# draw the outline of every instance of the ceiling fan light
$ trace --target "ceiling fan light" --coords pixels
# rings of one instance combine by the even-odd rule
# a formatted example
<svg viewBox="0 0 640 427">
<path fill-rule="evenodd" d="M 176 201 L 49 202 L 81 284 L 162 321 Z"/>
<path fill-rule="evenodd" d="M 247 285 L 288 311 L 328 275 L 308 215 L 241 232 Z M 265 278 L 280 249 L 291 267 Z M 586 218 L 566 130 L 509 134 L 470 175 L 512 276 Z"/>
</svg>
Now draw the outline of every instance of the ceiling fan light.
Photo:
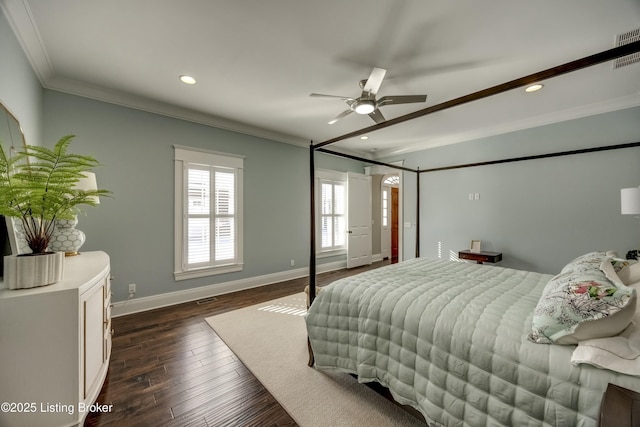
<svg viewBox="0 0 640 427">
<path fill-rule="evenodd" d="M 354 110 L 357 114 L 361 114 L 364 115 L 372 113 L 375 109 L 375 102 L 371 100 L 363 100 L 359 102 L 354 106 Z"/>
</svg>

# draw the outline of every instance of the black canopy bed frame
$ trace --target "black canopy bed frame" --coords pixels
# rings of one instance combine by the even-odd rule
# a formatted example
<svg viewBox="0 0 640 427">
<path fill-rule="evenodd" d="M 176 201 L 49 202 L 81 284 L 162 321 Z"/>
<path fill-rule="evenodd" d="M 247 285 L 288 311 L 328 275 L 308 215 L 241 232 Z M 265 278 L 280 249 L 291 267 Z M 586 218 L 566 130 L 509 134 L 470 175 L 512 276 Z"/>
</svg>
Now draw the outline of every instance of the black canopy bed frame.
<svg viewBox="0 0 640 427">
<path fill-rule="evenodd" d="M 481 397 L 479 401 L 477 398 L 478 396 L 477 389 L 474 395 L 470 395 L 470 403 L 466 401 L 466 396 L 456 394 L 456 390 L 461 390 L 461 388 L 452 387 L 451 390 L 447 382 L 442 380 L 442 372 L 446 373 L 448 379 L 460 374 L 458 367 L 460 365 L 455 365 L 451 373 L 447 368 L 443 368 L 441 371 L 437 371 L 439 362 L 443 359 L 436 356 L 433 360 L 430 356 L 431 353 L 425 354 L 424 350 L 428 344 L 433 346 L 429 347 L 434 351 L 441 350 L 447 346 L 436 346 L 437 336 L 436 332 L 431 332 L 432 335 L 428 336 L 426 340 L 421 341 L 417 339 L 417 332 L 411 325 L 412 323 L 409 321 L 408 306 L 404 306 L 400 299 L 395 300 L 398 305 L 392 307 L 400 307 L 399 313 L 405 313 L 405 318 L 398 323 L 395 323 L 396 330 L 402 331 L 402 336 L 404 337 L 405 335 L 416 338 L 416 341 L 407 340 L 407 347 L 405 348 L 405 342 L 403 338 L 401 342 L 397 340 L 391 341 L 385 341 L 382 347 L 386 346 L 386 350 L 381 352 L 384 361 L 394 359 L 386 365 L 384 364 L 378 369 L 377 363 L 378 359 L 374 357 L 372 362 L 371 356 L 372 352 L 378 352 L 377 344 L 371 344 L 381 336 L 377 334 L 380 330 L 385 331 L 381 340 L 390 339 L 391 323 L 386 322 L 392 318 L 389 317 L 382 321 L 382 317 L 368 317 L 377 310 L 383 311 L 378 304 L 381 299 L 375 299 L 379 296 L 386 300 L 394 300 L 398 294 L 397 290 L 401 289 L 404 294 L 412 296 L 409 298 L 423 299 L 417 305 L 423 308 L 424 299 L 430 299 L 434 302 L 438 297 L 438 292 L 442 289 L 438 283 L 428 278 L 430 272 L 436 270 L 430 270 L 432 260 L 420 259 L 420 176 L 424 173 L 481 166 L 492 165 L 548 158 L 555 157 L 566 156 L 603 151 L 624 149 L 629 148 L 640 147 L 640 141 L 631 143 L 612 145 L 565 151 L 534 155 L 493 160 L 482 162 L 453 165 L 442 167 L 420 169 L 416 167 L 415 169 L 409 167 L 396 165 L 343 153 L 325 148 L 328 146 L 337 142 L 364 134 L 373 132 L 380 129 L 409 121 L 429 114 L 488 97 L 514 89 L 530 85 L 545 80 L 595 65 L 622 57 L 640 52 L 640 41 L 639 41 L 608 50 L 580 59 L 520 78 L 467 95 L 426 108 L 403 116 L 380 123 L 352 132 L 343 135 L 320 143 L 315 144 L 311 142 L 309 149 L 310 190 L 310 195 L 309 199 L 310 205 L 310 237 L 309 276 L 308 299 L 309 306 L 316 298 L 317 293 L 316 284 L 316 226 L 315 195 L 316 191 L 315 186 L 315 155 L 316 151 L 323 153 L 358 161 L 374 165 L 383 166 L 401 171 L 415 173 L 416 177 L 416 225 L 415 248 L 415 260 L 408 261 L 407 265 L 400 264 L 387 267 L 390 268 L 400 267 L 392 272 L 389 270 L 372 279 L 370 276 L 365 279 L 360 278 L 362 275 L 355 276 L 352 280 L 340 283 L 340 293 L 344 289 L 346 295 L 358 295 L 359 299 L 362 292 L 367 295 L 363 296 L 365 302 L 361 304 L 358 302 L 355 303 L 357 314 L 353 314 L 350 310 L 345 311 L 343 310 L 335 311 L 326 309 L 328 303 L 331 308 L 335 307 L 331 304 L 333 296 L 339 292 L 332 292 L 335 288 L 327 291 L 327 298 L 322 297 L 318 302 L 320 306 L 313 306 L 308 319 L 311 319 L 315 307 L 315 314 L 321 313 L 321 315 L 336 319 L 332 326 L 327 325 L 331 322 L 317 321 L 318 317 L 307 322 L 307 328 L 310 321 L 312 325 L 313 333 L 308 335 L 310 337 L 307 341 L 309 353 L 309 359 L 308 364 L 312 367 L 315 365 L 321 369 L 336 369 L 358 376 L 359 382 L 362 374 L 362 382 L 380 382 L 384 387 L 388 387 L 394 400 L 404 405 L 409 405 L 409 409 L 413 408 L 418 409 L 416 405 L 420 405 L 420 411 L 428 421 L 427 412 L 423 412 L 424 405 L 431 405 L 429 411 L 432 411 L 434 407 L 434 402 L 439 402 L 438 399 L 442 397 L 438 390 L 444 390 L 454 396 L 453 401 L 458 405 L 462 399 L 465 408 L 469 407 L 472 412 L 475 411 L 471 416 L 474 421 L 469 424 L 474 425 L 481 425 L 486 418 L 482 417 L 491 417 L 497 414 L 501 414 L 500 411 L 485 409 L 484 413 L 481 406 L 477 406 L 477 402 L 481 401 L 484 398 L 490 401 L 493 397 L 491 390 L 484 390 L 480 387 L 482 382 L 477 382 L 472 385 L 469 381 L 471 387 L 479 387 Z M 549 419 L 557 421 L 568 414 L 573 417 L 576 423 L 584 421 L 588 424 L 594 416 L 590 410 L 586 410 L 578 403 L 573 402 L 568 403 L 561 398 L 556 398 L 555 393 L 559 393 L 559 396 L 584 396 L 587 401 L 594 399 L 600 400 L 601 396 L 599 392 L 607 382 L 615 382 L 620 381 L 622 386 L 638 389 L 640 386 L 636 380 L 629 380 L 630 377 L 626 378 L 618 376 L 611 376 L 607 373 L 603 374 L 602 372 L 606 372 L 606 369 L 591 375 L 588 370 L 584 370 L 584 378 L 581 369 L 576 371 L 580 372 L 580 378 L 577 380 L 573 378 L 567 382 L 563 376 L 565 371 L 559 373 L 554 370 L 552 375 L 550 370 L 546 371 L 542 367 L 538 372 L 547 372 L 543 375 L 549 375 L 554 381 L 560 378 L 560 383 L 562 388 L 565 384 L 570 384 L 573 389 L 569 390 L 567 389 L 560 392 L 557 390 L 558 384 L 546 388 L 544 387 L 540 390 L 534 390 L 534 399 L 519 402 L 525 406 L 532 405 L 527 409 L 525 418 L 508 418 L 512 421 L 507 421 L 506 424 L 513 423 L 513 419 L 524 420 L 528 421 L 530 416 L 536 412 L 530 409 L 537 405 L 544 405 L 545 409 L 548 403 L 554 412 L 559 407 L 560 418 L 554 418 L 552 415 Z M 400 370 L 393 368 L 398 368 L 398 364 L 395 356 L 399 356 L 400 352 L 405 351 L 417 357 L 419 351 L 417 349 L 418 344 L 421 344 L 421 352 L 420 365 L 423 372 L 429 372 L 425 374 L 419 373 L 416 368 L 413 378 L 414 381 L 421 381 L 419 386 L 415 385 L 419 383 L 408 381 L 398 381 Z M 429 308 L 424 308 L 424 311 L 420 312 L 413 310 L 411 315 L 416 315 L 420 326 L 420 331 L 436 330 L 434 323 L 429 319 L 423 324 L 425 313 L 440 313 L 440 310 L 447 310 L 451 307 L 445 302 L 443 306 L 426 303 Z M 513 347 L 520 348 L 520 343 L 522 339 L 522 332 L 519 330 L 515 333 L 516 337 L 514 342 L 506 341 L 506 345 L 502 347 L 495 347 L 496 353 L 501 357 L 509 353 Z M 458 295 L 481 292 L 477 290 L 485 280 L 483 272 L 482 280 L 472 279 L 467 283 L 475 283 L 469 287 L 459 287 L 459 292 L 454 299 L 458 299 Z M 497 287 L 502 286 L 504 291 L 497 290 L 504 293 L 500 296 L 510 294 L 514 284 L 507 278 L 503 283 L 500 279 L 492 285 L 488 284 L 486 289 L 491 289 L 490 293 L 496 291 L 490 287 L 493 286 Z M 547 278 L 537 273 L 519 272 L 512 270 L 518 274 L 525 273 L 529 278 L 529 275 L 539 275 L 538 282 L 534 288 L 540 289 L 541 284 L 545 287 L 551 277 Z M 330 343 L 332 349 L 340 345 L 346 345 L 347 341 L 349 346 L 349 356 L 344 356 L 344 354 L 332 350 L 328 351 L 325 343 Z M 453 337 L 454 333 L 451 325 L 447 324 L 447 320 L 443 320 L 441 331 L 442 336 L 449 336 Z M 493 376 L 491 369 L 492 365 L 490 363 L 473 372 L 477 373 L 481 371 L 482 375 Z M 472 344 L 473 340 L 467 335 L 463 333 L 457 340 L 458 343 L 463 343 L 470 346 L 477 344 Z M 506 383 L 511 387 L 518 388 L 518 381 L 517 377 L 510 379 L 504 378 L 500 375 L 496 375 L 499 380 L 506 379 Z M 549 348 L 554 346 L 551 346 L 541 352 L 545 352 L 554 353 L 558 351 L 563 354 L 564 360 L 568 359 L 566 346 L 558 346 L 566 348 L 558 350 Z M 319 351 L 317 355 L 320 360 L 315 360 L 313 349 L 311 344 L 312 340 L 320 346 L 325 345 L 323 349 Z M 471 312 L 478 308 L 476 307 L 465 311 L 465 316 L 456 316 L 457 312 L 449 312 L 454 315 L 449 317 L 445 316 L 442 319 L 448 319 L 451 317 L 469 317 Z M 351 352 L 354 347 L 356 348 L 359 356 L 361 350 L 367 353 L 361 358 L 356 356 L 357 362 L 354 360 Z M 397 287 L 389 282 L 389 277 L 394 276 L 392 280 L 394 283 L 397 281 L 396 274 L 405 275 L 399 280 L 402 284 Z M 510 354 L 501 360 L 515 361 L 519 361 L 517 354 Z M 455 268 L 447 267 L 458 271 L 462 269 L 471 268 L 466 266 L 466 264 L 454 263 L 448 263 L 457 265 Z M 512 300 L 514 305 L 520 301 L 529 300 L 528 295 L 525 297 L 521 295 Z M 414 277 L 418 275 L 422 278 L 417 282 L 405 282 L 406 278 L 410 276 Z M 492 302 L 487 302 L 486 307 L 480 303 L 483 313 L 485 309 L 489 312 L 495 309 L 491 307 Z M 533 313 L 533 309 L 528 304 L 527 307 L 522 306 L 519 312 Z M 338 305 L 343 304 L 347 301 L 350 308 L 352 303 L 348 296 L 344 299 L 339 299 Z M 411 383 L 416 387 L 410 387 L 415 391 L 406 393 L 406 389 L 402 387 Z M 546 412 L 544 415 L 535 415 L 541 417 L 536 419 L 548 421 Z M 423 282 L 437 291 L 434 295 L 428 287 L 422 286 Z M 523 325 L 526 323 L 524 319 L 520 317 L 516 324 Z M 444 409 L 444 403 L 441 407 L 439 403 L 435 405 L 435 410 Z M 436 374 L 432 380 L 429 374 L 432 372 L 432 369 L 436 369 Z M 352 346 L 354 336 L 357 336 L 357 346 Z M 499 390 L 497 396 L 505 396 L 509 393 L 500 393 L 504 390 Z M 447 354 L 454 358 L 461 355 L 457 353 L 454 356 L 452 351 Z M 503 333 L 501 330 L 501 336 L 512 336 L 511 333 Z M 351 319 L 355 319 L 357 327 L 352 326 Z M 345 335 L 334 335 L 337 333 L 341 334 L 345 333 L 348 337 L 345 342 Z M 325 336 L 325 331 L 332 334 L 331 337 Z M 492 321 L 488 324 L 490 330 L 493 326 Z M 423 396 L 419 400 L 414 400 L 416 396 Z M 524 364 L 529 368 L 536 365 L 530 365 Z M 471 329 L 476 326 L 466 325 Z M 379 327 L 381 324 L 383 329 L 375 329 Z M 450 345 L 452 341 L 444 341 Z M 486 326 L 485 321 L 479 321 Z M 533 390 L 527 389 L 527 394 Z M 415 367 L 418 363 L 416 360 L 415 365 L 410 365 Z M 466 330 L 465 326 L 462 326 L 462 330 Z M 392 370 L 396 374 L 389 374 Z M 411 269 L 411 273 L 408 275 L 406 274 Z M 425 395 L 421 395 L 422 391 L 426 393 Z M 447 425 L 448 422 L 440 420 Z M 531 289 L 528 285 L 524 288 Z M 448 292 L 450 288 L 442 292 Z M 373 340 L 367 338 L 373 336 Z M 450 399 L 451 407 L 454 407 Z M 492 281 L 488 278 L 487 283 Z M 407 288 L 405 284 L 411 285 Z M 360 341 L 361 336 L 363 337 L 362 342 Z M 575 413 L 571 411 L 578 409 Z M 389 350 L 393 347 L 396 350 Z M 384 297 L 380 294 L 384 292 Z M 347 330 L 342 330 L 344 326 Z M 523 348 L 527 344 L 522 344 Z M 427 398 L 428 393 L 431 397 Z M 518 408 L 517 404 L 513 407 Z M 355 282 L 361 281 L 361 284 Z M 421 337 L 423 332 L 419 333 Z M 548 396 L 550 392 L 552 397 Z M 455 359 L 458 360 L 466 360 L 464 359 Z M 418 401 L 424 402 L 419 404 Z M 503 269 L 506 271 L 511 269 Z M 419 295 L 427 295 L 422 297 Z M 334 325 L 342 325 L 337 327 Z M 539 370 L 532 369 L 537 372 Z M 497 401 L 501 399 L 493 399 Z M 409 412 L 415 413 L 413 410 Z M 465 274 L 465 277 L 470 277 Z M 439 315 L 436 318 L 440 319 Z M 482 346 L 477 347 L 482 349 Z M 392 382 L 395 385 L 391 386 Z M 466 413 L 463 410 L 462 414 Z M 407 328 L 404 327 L 409 324 Z M 365 275 L 368 273 L 362 273 Z M 457 418 L 459 421 L 461 418 Z M 391 356 L 393 353 L 394 357 Z M 362 335 L 360 333 L 362 330 Z M 319 338 L 321 336 L 324 338 Z"/>
<path fill-rule="evenodd" d="M 316 262 L 315 167 L 315 151 L 320 152 L 367 163 L 415 173 L 416 177 L 416 207 L 417 205 L 415 256 L 420 257 L 420 218 L 419 214 L 420 204 L 420 175 L 426 173 L 447 170 L 539 159 L 636 147 L 640 146 L 640 142 L 597 147 L 535 155 L 426 169 L 420 170 L 369 159 L 324 148 L 330 145 L 341 141 L 402 123 L 437 112 L 502 93 L 514 89 L 527 86 L 545 80 L 629 55 L 640 53 L 640 40 L 621 46 L 617 47 L 541 71 L 432 106 L 333 138 L 316 144 L 311 142 L 309 149 L 310 183 L 310 248 L 309 271 L 309 302 L 313 302 L 316 296 L 316 277 L 317 273 Z"/>
<path fill-rule="evenodd" d="M 415 257 L 420 258 L 420 175 L 426 173 L 447 170 L 539 159 L 636 147 L 640 147 L 640 142 L 597 147 L 535 155 L 425 169 L 405 167 L 343 153 L 325 148 L 330 145 L 341 141 L 402 123 L 437 112 L 529 85 L 629 55 L 640 53 L 640 41 L 636 41 L 538 72 L 432 106 L 364 128 L 318 143 L 311 142 L 309 149 L 310 191 L 310 247 L 308 300 L 310 305 L 317 295 L 316 282 L 317 268 L 316 257 L 315 173 L 315 153 L 319 152 L 375 165 L 384 166 L 401 171 L 416 173 L 416 228 Z M 309 366 L 313 366 L 314 360 L 312 348 L 309 343 Z"/>
</svg>

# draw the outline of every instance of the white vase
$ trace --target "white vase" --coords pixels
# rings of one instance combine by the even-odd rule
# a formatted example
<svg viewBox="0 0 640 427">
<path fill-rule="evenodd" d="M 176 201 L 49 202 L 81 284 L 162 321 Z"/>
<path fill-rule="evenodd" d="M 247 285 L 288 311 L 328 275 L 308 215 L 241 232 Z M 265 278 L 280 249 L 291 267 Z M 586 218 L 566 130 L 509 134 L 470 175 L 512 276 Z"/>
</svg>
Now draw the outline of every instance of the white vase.
<svg viewBox="0 0 640 427">
<path fill-rule="evenodd" d="M 9 289 L 24 289 L 42 286 L 49 285 L 62 280 L 64 273 L 64 252 L 54 252 L 50 253 L 37 255 L 24 255 L 20 256 L 12 255 L 4 257 L 4 281 Z"/>
<path fill-rule="evenodd" d="M 56 220 L 54 231 L 48 245 L 48 250 L 56 252 L 60 251 L 65 252 L 66 256 L 77 255 L 80 248 L 86 240 L 85 233 L 75 228 L 78 222 L 77 216 L 70 220 Z"/>
</svg>

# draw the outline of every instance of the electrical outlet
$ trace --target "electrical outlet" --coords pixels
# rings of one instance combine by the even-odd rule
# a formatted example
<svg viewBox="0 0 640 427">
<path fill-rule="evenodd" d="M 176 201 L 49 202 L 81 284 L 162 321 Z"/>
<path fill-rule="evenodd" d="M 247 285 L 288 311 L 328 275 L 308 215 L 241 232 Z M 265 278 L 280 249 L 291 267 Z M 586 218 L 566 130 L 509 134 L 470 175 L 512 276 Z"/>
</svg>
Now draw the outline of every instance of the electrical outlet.
<svg viewBox="0 0 640 427">
<path fill-rule="evenodd" d="M 290 264 L 292 267 L 295 266 L 295 261 L 292 259 L 291 258 Z"/>
<path fill-rule="evenodd" d="M 131 296 L 135 294 L 136 292 L 136 284 L 129 284 L 129 295 Z"/>
</svg>

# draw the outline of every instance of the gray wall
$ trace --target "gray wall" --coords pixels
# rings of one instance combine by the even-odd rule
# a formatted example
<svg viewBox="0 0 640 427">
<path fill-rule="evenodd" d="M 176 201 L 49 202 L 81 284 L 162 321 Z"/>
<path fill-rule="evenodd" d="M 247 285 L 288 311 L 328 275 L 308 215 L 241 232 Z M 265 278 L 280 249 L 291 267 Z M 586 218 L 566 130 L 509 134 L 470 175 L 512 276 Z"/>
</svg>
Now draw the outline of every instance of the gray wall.
<svg viewBox="0 0 640 427">
<path fill-rule="evenodd" d="M 620 189 L 640 185 L 640 148 L 619 150 L 421 174 L 421 256 L 449 258 L 459 250 L 468 248 L 472 239 L 482 239 L 483 249 L 501 251 L 504 255 L 503 266 L 550 273 L 555 273 L 574 257 L 593 250 L 617 250 L 621 255 L 640 246 L 640 223 L 638 219 L 620 214 Z M 640 141 L 640 108 L 628 109 L 423 151 L 407 157 L 405 165 L 422 169 Z M 410 173 L 404 181 L 404 221 L 415 222 L 415 177 Z M 414 254 L 415 228 L 405 229 L 404 254 Z M 480 201 L 468 201 L 468 193 L 480 193 Z"/>
<path fill-rule="evenodd" d="M 114 278 L 114 301 L 126 300 L 128 283 L 137 283 L 136 298 L 291 270 L 308 266 L 309 240 L 309 192 L 308 149 L 276 142 L 54 91 L 46 90 L 44 98 L 44 136 L 48 147 L 65 134 L 77 134 L 70 151 L 95 156 L 103 165 L 96 171 L 99 186 L 111 190 L 115 197 L 102 200 L 98 207 L 87 207 L 87 215 L 79 218 L 78 228 L 88 235 L 83 250 L 103 250 L 110 254 Z M 174 175 L 173 144 L 197 147 L 245 156 L 244 189 L 244 271 L 178 282 L 173 279 L 174 233 Z M 332 156 L 317 154 L 317 168 L 364 173 L 363 164 Z M 335 261 L 334 257 L 319 262 Z"/>
<path fill-rule="evenodd" d="M 4 15 L 0 10 L 0 62 L 1 66 L 0 79 L 0 102 L 18 118 L 28 143 L 34 145 L 41 145 L 42 101 L 42 88 L 37 78 L 8 23 Z"/>
<path fill-rule="evenodd" d="M 34 145 L 40 145 L 41 135 L 42 88 L 3 13 L 0 11 L 0 102 L 18 119 L 25 134 L 25 139 Z M 0 274 L 2 278 L 4 265 L 3 255 L 12 253 L 4 224 L 4 217 L 0 217 Z M 6 141 L 0 141 L 4 150 L 8 152 L 10 144 Z"/>
<path fill-rule="evenodd" d="M 87 234 L 87 242 L 82 250 L 105 250 L 112 258 L 114 301 L 126 300 L 128 283 L 137 283 L 137 298 L 296 269 L 307 266 L 309 252 L 308 149 L 297 147 L 92 100 L 43 89 L 4 16 L 0 12 L 0 56 L 3 62 L 0 77 L 0 101 L 17 116 L 24 130 L 28 144 L 51 146 L 63 135 L 76 134 L 77 138 L 72 144 L 71 151 L 94 156 L 105 165 L 97 170 L 100 186 L 113 191 L 115 197 L 103 200 L 100 206 L 86 208 L 87 216 L 80 216 L 78 228 Z M 245 268 L 243 272 L 177 282 L 173 278 L 173 144 L 207 148 L 246 156 L 245 185 Z M 363 173 L 363 165 L 356 162 L 319 154 L 316 161 L 319 168 Z M 336 257 L 318 260 L 319 263 L 337 261 Z M 295 267 L 289 265 L 293 258 Z"/>
<path fill-rule="evenodd" d="M 308 172 L 307 149 L 301 148 L 51 91 L 43 91 L 4 16 L 0 13 L 0 56 L 3 62 L 0 77 L 0 100 L 19 118 L 29 144 L 50 145 L 67 133 L 79 135 L 72 146 L 74 151 L 94 155 L 105 165 L 97 171 L 100 185 L 113 191 L 115 198 L 104 200 L 98 208 L 87 208 L 88 216 L 80 218 L 79 228 L 89 235 L 84 250 L 105 250 L 111 255 L 114 273 L 114 301 L 125 300 L 127 283 L 137 283 L 140 297 L 288 270 L 293 258 L 297 268 L 308 264 Z M 450 258 L 449 254 L 468 247 L 470 239 L 482 239 L 484 248 L 503 251 L 505 259 L 502 265 L 554 273 L 573 257 L 589 250 L 614 249 L 622 253 L 640 245 L 640 222 L 619 214 L 619 188 L 640 185 L 640 148 L 433 173 L 422 175 L 421 246 L 423 256 Z M 173 143 L 247 155 L 245 183 L 245 272 L 180 282 L 173 281 Z M 425 168 L 636 141 L 640 141 L 640 108 L 635 108 L 415 153 L 406 158 L 406 166 Z M 404 222 L 415 223 L 415 179 L 411 173 L 404 180 Z M 363 172 L 360 164 L 318 155 L 318 168 Z M 404 255 L 413 255 L 415 228 L 404 229 Z M 468 192 L 481 194 L 480 201 L 468 201 Z M 399 156 L 385 161 L 402 160 Z"/>
</svg>

